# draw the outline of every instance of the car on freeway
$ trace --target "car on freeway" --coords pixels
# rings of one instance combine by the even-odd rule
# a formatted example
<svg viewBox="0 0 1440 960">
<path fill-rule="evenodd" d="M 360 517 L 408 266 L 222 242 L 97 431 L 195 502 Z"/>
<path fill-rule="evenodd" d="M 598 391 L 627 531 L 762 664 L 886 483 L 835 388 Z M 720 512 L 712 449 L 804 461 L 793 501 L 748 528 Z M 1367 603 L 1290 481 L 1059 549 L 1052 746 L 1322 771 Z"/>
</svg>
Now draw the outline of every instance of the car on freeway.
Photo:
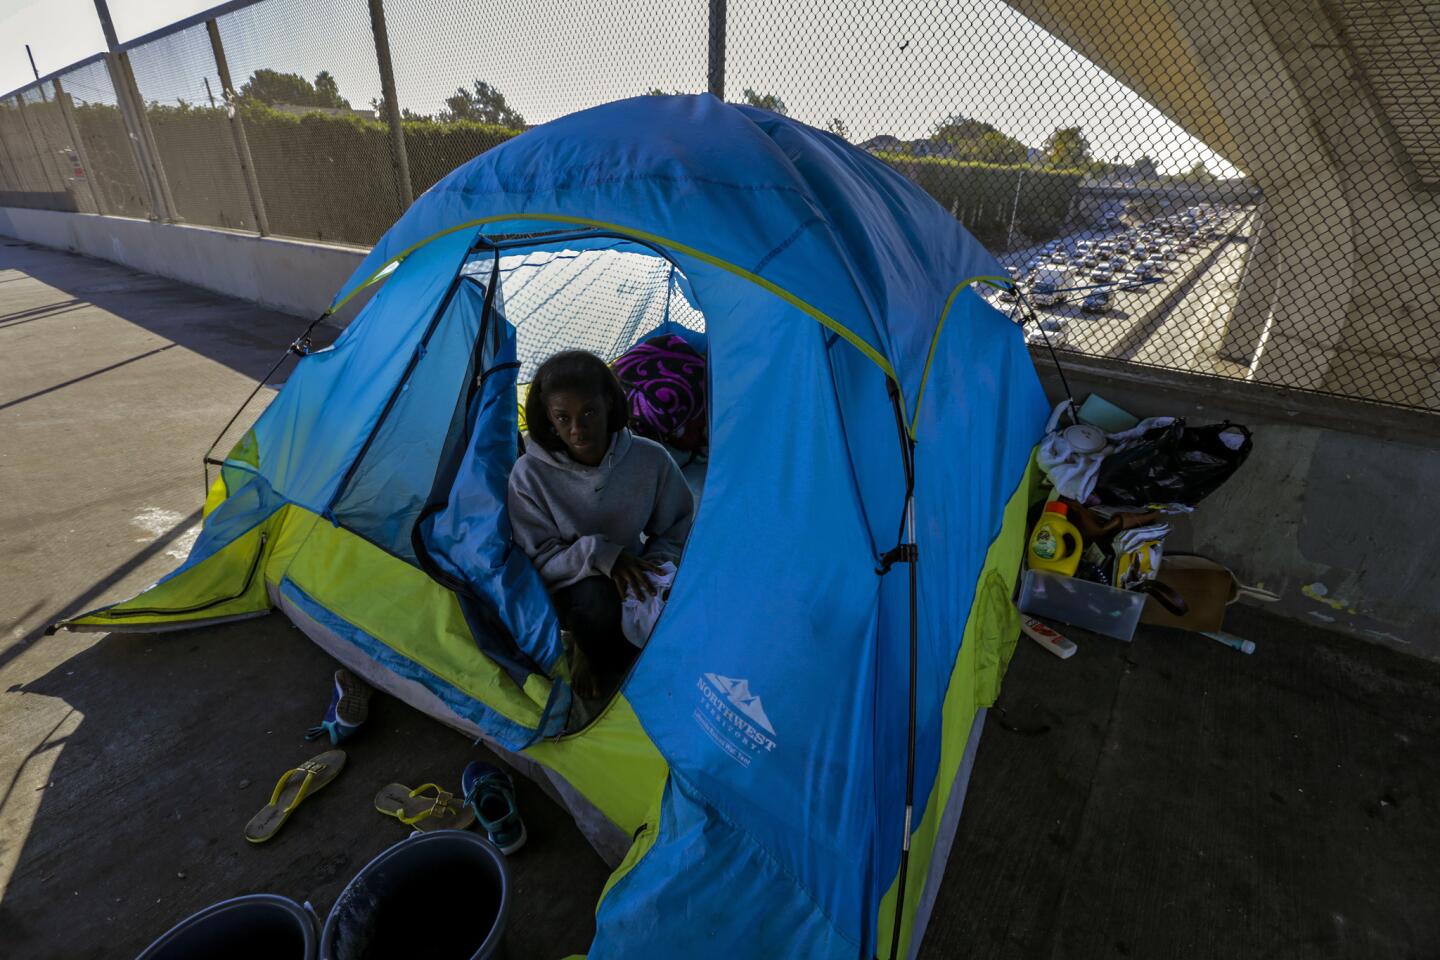
<svg viewBox="0 0 1440 960">
<path fill-rule="evenodd" d="M 1090 283 L 1101 284 L 1112 282 L 1114 275 L 1112 270 L 1107 267 L 1098 267 L 1089 274 Z"/>
<path fill-rule="evenodd" d="M 1030 292 L 1034 303 L 1038 306 L 1052 306 L 1066 302 L 1065 290 L 1073 285 L 1071 272 L 1068 268 L 1060 266 L 1043 267 L 1036 271 L 1030 287 Z"/>
<path fill-rule="evenodd" d="M 1098 314 L 1105 312 L 1108 308 L 1111 297 L 1111 292 L 1103 291 L 1094 291 L 1087 295 L 1082 302 L 1080 308 L 1082 312 Z"/>
<path fill-rule="evenodd" d="M 1046 317 L 1039 320 L 1035 326 L 1027 327 L 1025 337 L 1027 344 L 1043 344 L 1048 342 L 1051 347 L 1062 347 L 1066 341 L 1065 325 L 1062 319 L 1054 317 Z"/>
</svg>

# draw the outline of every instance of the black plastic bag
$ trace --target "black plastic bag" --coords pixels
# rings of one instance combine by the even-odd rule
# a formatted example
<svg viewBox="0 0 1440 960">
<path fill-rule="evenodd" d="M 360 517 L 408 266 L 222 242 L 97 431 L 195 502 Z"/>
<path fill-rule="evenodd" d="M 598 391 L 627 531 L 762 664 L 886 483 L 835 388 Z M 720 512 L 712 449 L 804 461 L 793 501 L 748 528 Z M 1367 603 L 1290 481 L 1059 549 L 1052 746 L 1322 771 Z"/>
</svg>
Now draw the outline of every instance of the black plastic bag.
<svg viewBox="0 0 1440 960">
<path fill-rule="evenodd" d="M 1190 428 L 1178 417 L 1173 423 L 1148 430 L 1137 444 L 1107 456 L 1101 464 L 1093 493 L 1103 505 L 1140 507 L 1154 503 L 1179 503 L 1192 507 L 1224 483 L 1246 459 L 1253 445 L 1249 428 L 1229 422 Z"/>
</svg>

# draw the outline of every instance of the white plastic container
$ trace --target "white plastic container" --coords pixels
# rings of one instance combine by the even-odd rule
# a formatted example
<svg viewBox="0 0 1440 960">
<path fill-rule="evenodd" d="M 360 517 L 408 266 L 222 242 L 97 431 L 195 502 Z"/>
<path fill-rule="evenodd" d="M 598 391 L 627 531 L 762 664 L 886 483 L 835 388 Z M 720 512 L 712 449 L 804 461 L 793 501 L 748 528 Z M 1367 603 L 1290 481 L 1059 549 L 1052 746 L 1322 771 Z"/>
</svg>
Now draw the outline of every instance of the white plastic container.
<svg viewBox="0 0 1440 960">
<path fill-rule="evenodd" d="M 1146 600 L 1145 594 L 1117 589 L 1077 578 L 1036 570 L 1026 570 L 1018 606 L 1021 612 L 1070 624 L 1123 641 L 1130 641 L 1139 622 Z"/>
</svg>

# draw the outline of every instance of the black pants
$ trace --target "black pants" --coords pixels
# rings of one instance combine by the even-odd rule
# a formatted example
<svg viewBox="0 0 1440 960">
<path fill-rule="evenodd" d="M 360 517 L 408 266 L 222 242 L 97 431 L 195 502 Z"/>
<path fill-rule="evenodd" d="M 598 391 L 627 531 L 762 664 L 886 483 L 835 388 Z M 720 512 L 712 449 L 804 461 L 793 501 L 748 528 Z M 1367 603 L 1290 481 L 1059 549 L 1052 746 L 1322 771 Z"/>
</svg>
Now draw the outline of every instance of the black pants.
<svg viewBox="0 0 1440 960">
<path fill-rule="evenodd" d="M 606 576 L 592 576 L 569 586 L 558 589 L 552 595 L 562 628 L 572 632 L 600 682 L 607 690 L 617 686 L 633 661 L 638 651 L 624 636 L 621 624 L 622 601 L 614 581 Z"/>
</svg>

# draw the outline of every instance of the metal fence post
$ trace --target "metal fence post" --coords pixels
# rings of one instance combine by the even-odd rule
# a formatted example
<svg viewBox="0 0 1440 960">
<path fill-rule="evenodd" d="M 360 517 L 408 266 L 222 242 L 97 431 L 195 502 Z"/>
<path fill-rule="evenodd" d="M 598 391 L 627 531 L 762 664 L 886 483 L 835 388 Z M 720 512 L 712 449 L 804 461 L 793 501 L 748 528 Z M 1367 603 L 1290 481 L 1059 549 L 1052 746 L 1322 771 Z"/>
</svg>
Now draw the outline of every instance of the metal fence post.
<svg viewBox="0 0 1440 960">
<path fill-rule="evenodd" d="M 147 150 L 151 172 L 155 180 L 163 206 L 165 220 L 177 221 L 181 219 L 173 197 L 145 106 L 144 100 L 137 83 L 127 54 L 122 51 L 115 56 L 120 75 L 130 96 L 134 116 L 137 123 L 141 141 Z"/>
<path fill-rule="evenodd" d="M 382 0 L 368 0 L 382 87 L 382 95 L 391 136 L 392 158 L 397 181 L 402 213 L 414 202 L 400 108 L 397 97 L 387 31 Z"/>
<path fill-rule="evenodd" d="M 709 0 L 708 57 L 708 72 L 707 79 L 708 91 L 718 99 L 724 100 L 725 90 L 726 27 L 727 19 L 727 0 Z"/>
<path fill-rule="evenodd" d="M 56 188 L 55 192 L 65 192 L 65 184 L 58 177 L 51 161 L 48 144 L 42 128 L 38 142 L 30 121 L 22 92 L 15 97 L 22 123 L 25 128 L 37 161 L 47 182 Z"/>
<path fill-rule="evenodd" d="M 167 213 L 153 175 L 146 144 L 139 132 L 139 125 L 134 115 L 134 106 L 128 90 L 128 85 L 124 81 L 117 54 L 107 53 L 104 61 L 115 93 L 117 105 L 124 123 L 133 161 L 144 185 L 151 219 L 167 219 Z"/>
<path fill-rule="evenodd" d="M 95 175 L 95 169 L 92 165 L 77 123 L 73 115 L 73 104 L 69 96 L 64 90 L 59 78 L 55 77 L 52 81 L 57 103 L 81 167 L 85 172 L 85 179 L 97 213 L 103 215 L 107 213 L 107 205 L 103 197 L 103 193 Z"/>
<path fill-rule="evenodd" d="M 216 20 L 210 19 L 205 22 L 222 88 L 222 95 L 225 103 L 235 149 L 251 204 L 258 233 L 262 236 L 270 235 L 268 219 L 249 147 L 244 125 Z"/>
<path fill-rule="evenodd" d="M 143 102 L 137 107 L 138 94 L 132 95 L 132 84 L 128 81 L 129 73 L 128 60 L 124 59 L 106 0 L 93 0 L 107 46 L 104 60 L 126 129 L 136 167 L 145 185 L 152 219 L 173 219 L 170 208 L 165 204 L 165 192 L 161 189 L 151 154 L 151 148 L 144 132 L 148 126 L 144 124 Z"/>
</svg>

